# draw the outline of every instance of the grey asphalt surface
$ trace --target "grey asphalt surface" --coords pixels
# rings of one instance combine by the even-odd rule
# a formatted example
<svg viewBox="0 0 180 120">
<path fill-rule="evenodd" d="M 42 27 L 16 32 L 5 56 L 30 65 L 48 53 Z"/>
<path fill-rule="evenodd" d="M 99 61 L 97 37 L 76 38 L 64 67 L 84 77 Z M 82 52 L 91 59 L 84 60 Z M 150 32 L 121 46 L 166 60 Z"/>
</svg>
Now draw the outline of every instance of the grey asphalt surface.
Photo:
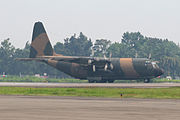
<svg viewBox="0 0 180 120">
<path fill-rule="evenodd" d="M 9 87 L 51 87 L 68 88 L 85 88 L 90 87 L 88 88 L 98 87 L 115 88 L 163 88 L 176 87 L 180 87 L 180 83 L 21 83 L 5 82 L 0 82 L 0 87 L 8 86 Z"/>
<path fill-rule="evenodd" d="M 170 99 L 136 99 L 114 98 L 115 99 L 109 98 L 97 98 L 75 97 L 68 97 L 46 96 L 48 97 L 42 96 L 0 96 L 0 120 L 121 120 L 119 119 L 126 120 L 179 120 L 180 116 L 180 100 Z"/>
</svg>

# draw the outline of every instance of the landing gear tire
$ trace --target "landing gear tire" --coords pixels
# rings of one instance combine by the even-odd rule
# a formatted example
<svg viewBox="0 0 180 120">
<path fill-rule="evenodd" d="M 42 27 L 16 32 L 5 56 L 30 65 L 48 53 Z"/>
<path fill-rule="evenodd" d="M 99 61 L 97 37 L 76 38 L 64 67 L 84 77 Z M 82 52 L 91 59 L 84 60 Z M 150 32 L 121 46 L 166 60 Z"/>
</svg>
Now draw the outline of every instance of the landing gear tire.
<svg viewBox="0 0 180 120">
<path fill-rule="evenodd" d="M 144 79 L 144 83 L 149 83 L 150 81 L 149 77 L 148 79 Z"/>
<path fill-rule="evenodd" d="M 96 83 L 106 83 L 108 81 L 104 80 L 99 80 L 101 81 L 96 81 Z"/>
<path fill-rule="evenodd" d="M 113 83 L 115 81 L 113 80 L 108 80 L 108 83 Z"/>
<path fill-rule="evenodd" d="M 89 83 L 94 83 L 96 81 L 92 80 L 88 80 Z"/>
</svg>

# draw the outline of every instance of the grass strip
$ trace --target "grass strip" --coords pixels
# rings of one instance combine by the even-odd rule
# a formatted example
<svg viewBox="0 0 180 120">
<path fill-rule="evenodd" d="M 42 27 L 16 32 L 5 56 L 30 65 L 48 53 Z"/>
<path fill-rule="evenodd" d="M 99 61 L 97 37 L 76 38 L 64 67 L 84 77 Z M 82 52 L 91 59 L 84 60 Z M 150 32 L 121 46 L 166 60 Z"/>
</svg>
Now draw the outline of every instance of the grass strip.
<svg viewBox="0 0 180 120">
<path fill-rule="evenodd" d="M 18 76 L 8 75 L 8 77 L 0 77 L 0 82 L 43 82 L 47 83 L 45 82 L 54 83 L 88 83 L 88 80 L 83 80 L 71 78 L 44 78 L 32 76 L 26 76 L 20 77 Z M 162 83 L 167 82 L 180 83 L 180 80 L 169 80 L 165 78 L 161 78 L 163 79 L 152 79 L 151 82 L 154 83 Z M 113 82 L 118 83 L 141 83 L 145 81 L 141 80 L 116 80 Z"/>
<path fill-rule="evenodd" d="M 48 83 L 46 82 L 53 83 L 86 83 L 89 81 L 87 80 L 82 80 L 71 78 L 63 78 L 65 79 L 61 78 L 62 79 L 54 78 L 42 78 L 31 76 L 20 77 L 16 76 L 9 76 L 7 77 L 0 77 L 0 82 L 43 82 Z"/>
<path fill-rule="evenodd" d="M 176 99 L 180 99 L 180 87 L 164 88 L 36 88 L 18 87 L 0 87 L 0 94 L 3 95 L 24 95 L 43 96 L 74 96 L 93 97 L 101 97 L 116 98 L 120 98 L 122 93 L 122 97 L 125 98 L 157 98 Z"/>
</svg>

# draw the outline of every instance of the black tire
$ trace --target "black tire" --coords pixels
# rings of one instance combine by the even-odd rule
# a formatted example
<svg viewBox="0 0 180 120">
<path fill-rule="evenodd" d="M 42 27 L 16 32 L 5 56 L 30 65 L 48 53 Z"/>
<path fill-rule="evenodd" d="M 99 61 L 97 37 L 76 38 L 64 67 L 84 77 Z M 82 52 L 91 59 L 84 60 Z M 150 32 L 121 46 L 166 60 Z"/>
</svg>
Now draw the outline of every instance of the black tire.
<svg viewBox="0 0 180 120">
<path fill-rule="evenodd" d="M 89 83 L 94 83 L 96 81 L 92 80 L 88 80 Z"/>
<path fill-rule="evenodd" d="M 101 81 L 96 81 L 96 83 L 106 83 L 108 81 L 104 80 L 99 80 Z"/>
<path fill-rule="evenodd" d="M 113 83 L 115 81 L 113 80 L 108 80 L 108 83 Z"/>
<path fill-rule="evenodd" d="M 144 83 L 150 83 L 150 79 L 148 78 L 149 79 L 144 79 Z"/>
</svg>

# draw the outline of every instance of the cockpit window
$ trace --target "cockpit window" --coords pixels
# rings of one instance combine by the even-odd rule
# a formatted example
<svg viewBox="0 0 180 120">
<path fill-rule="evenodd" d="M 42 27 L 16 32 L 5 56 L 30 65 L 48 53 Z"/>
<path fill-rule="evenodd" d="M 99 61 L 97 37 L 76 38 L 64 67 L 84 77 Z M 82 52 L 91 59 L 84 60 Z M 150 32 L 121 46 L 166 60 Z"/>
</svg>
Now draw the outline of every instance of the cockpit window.
<svg viewBox="0 0 180 120">
<path fill-rule="evenodd" d="M 159 68 L 159 66 L 155 63 L 157 62 L 151 62 L 154 69 L 155 68 Z"/>
<path fill-rule="evenodd" d="M 155 67 L 156 69 L 156 63 L 155 62 L 151 62 L 151 63 L 154 69 Z"/>
<path fill-rule="evenodd" d="M 153 68 L 159 68 L 159 67 L 156 62 L 154 62 L 147 60 L 149 61 L 145 61 L 145 66 L 150 65 L 152 65 Z"/>
<path fill-rule="evenodd" d="M 147 60 L 149 61 L 145 61 L 145 66 L 152 64 L 151 63 L 151 61 Z"/>
<path fill-rule="evenodd" d="M 151 61 L 147 61 L 144 63 L 148 64 L 152 62 Z"/>
</svg>

